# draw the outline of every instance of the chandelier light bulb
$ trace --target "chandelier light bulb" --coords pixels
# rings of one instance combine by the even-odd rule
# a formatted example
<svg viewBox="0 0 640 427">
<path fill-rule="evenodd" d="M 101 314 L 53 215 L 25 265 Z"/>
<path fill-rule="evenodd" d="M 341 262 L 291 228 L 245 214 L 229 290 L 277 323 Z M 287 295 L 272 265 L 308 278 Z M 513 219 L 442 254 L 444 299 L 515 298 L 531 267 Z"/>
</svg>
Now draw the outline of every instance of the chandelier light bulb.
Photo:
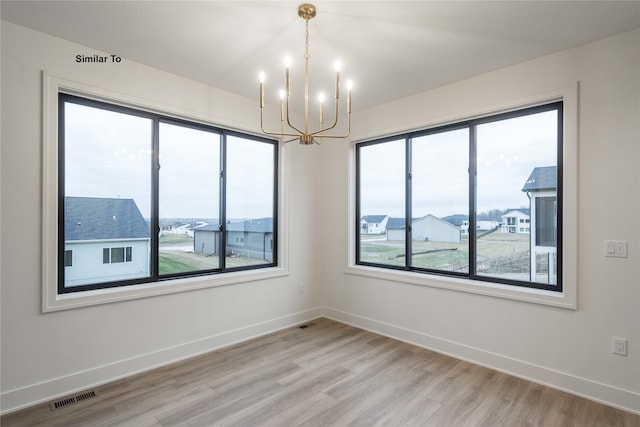
<svg viewBox="0 0 640 427">
<path fill-rule="evenodd" d="M 265 74 L 264 72 L 260 72 L 259 75 L 259 79 L 260 83 L 264 83 L 265 81 Z"/>
<path fill-rule="evenodd" d="M 353 82 L 352 80 L 348 80 L 346 84 L 347 90 L 351 91 L 351 90 L 353 87 Z"/>
<path fill-rule="evenodd" d="M 334 67 L 336 72 L 340 72 L 341 67 L 341 63 L 338 59 L 338 61 L 336 61 Z"/>
<path fill-rule="evenodd" d="M 290 56 L 285 56 L 284 60 L 284 64 L 286 68 L 290 68 L 291 64 L 291 60 Z"/>
<path fill-rule="evenodd" d="M 285 96 L 285 92 L 284 89 L 280 89 L 279 93 L 279 97 L 282 101 L 283 100 Z"/>
<path fill-rule="evenodd" d="M 320 103 L 323 103 L 325 98 L 324 94 L 322 93 L 320 93 L 318 98 Z"/>
</svg>

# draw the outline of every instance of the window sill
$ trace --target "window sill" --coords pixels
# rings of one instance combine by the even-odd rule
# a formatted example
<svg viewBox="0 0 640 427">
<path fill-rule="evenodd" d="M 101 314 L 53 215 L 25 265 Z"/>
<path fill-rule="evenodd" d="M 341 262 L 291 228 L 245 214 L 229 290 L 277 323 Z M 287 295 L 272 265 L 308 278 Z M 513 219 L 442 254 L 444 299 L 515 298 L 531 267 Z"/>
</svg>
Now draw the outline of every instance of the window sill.
<svg viewBox="0 0 640 427">
<path fill-rule="evenodd" d="M 344 272 L 348 274 L 383 280 L 436 288 L 519 301 L 563 308 L 577 310 L 575 292 L 565 290 L 564 292 L 557 292 L 471 280 L 405 271 L 390 270 L 353 264 L 348 266 Z M 567 287 L 573 289 L 575 287 Z"/>
<path fill-rule="evenodd" d="M 47 293 L 43 296 L 43 312 L 51 312 L 110 303 L 177 293 L 249 282 L 276 278 L 289 275 L 289 271 L 281 266 L 257 270 L 241 271 L 237 272 L 170 280 L 131 286 L 119 287 L 65 294 Z"/>
</svg>

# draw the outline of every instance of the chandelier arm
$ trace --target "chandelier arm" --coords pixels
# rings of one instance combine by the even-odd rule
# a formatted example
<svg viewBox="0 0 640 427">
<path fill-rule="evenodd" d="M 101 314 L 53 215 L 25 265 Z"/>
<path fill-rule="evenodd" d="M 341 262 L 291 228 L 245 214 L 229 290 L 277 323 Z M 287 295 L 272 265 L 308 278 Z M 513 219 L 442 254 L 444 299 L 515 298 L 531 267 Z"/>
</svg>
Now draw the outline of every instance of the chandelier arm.
<svg viewBox="0 0 640 427">
<path fill-rule="evenodd" d="M 262 126 L 261 128 L 262 132 L 267 135 L 276 136 L 280 137 L 287 136 L 295 137 L 295 139 L 299 138 L 299 136 L 298 134 L 288 133 L 276 132 L 272 132 L 265 130 Z"/>
<path fill-rule="evenodd" d="M 264 108 L 261 108 L 260 120 L 261 128 L 262 132 L 268 135 L 275 136 L 279 136 L 281 137 L 286 136 L 299 137 L 299 135 L 297 134 L 290 133 L 278 132 L 268 131 L 264 129 L 264 127 L 263 112 Z"/>
<path fill-rule="evenodd" d="M 287 136 L 294 137 L 294 139 L 298 139 L 300 135 L 296 134 L 288 133 L 274 132 L 270 132 L 263 129 L 262 128 L 262 132 L 267 135 L 282 137 Z"/>
<path fill-rule="evenodd" d="M 299 135 L 303 135 L 305 133 L 303 132 L 291 124 L 289 114 L 289 107 L 288 105 L 289 103 L 287 98 L 286 113 L 286 121 L 288 126 L 296 131 Z"/>
<path fill-rule="evenodd" d="M 344 135 L 326 135 L 324 134 L 320 136 L 323 138 L 333 138 L 338 139 L 347 138 L 350 134 L 351 129 L 350 122 L 350 118 L 351 114 L 349 112 L 347 115 L 347 133 Z M 327 129 L 323 129 L 318 131 L 311 134 L 313 136 L 321 132 L 323 132 Z"/>
</svg>

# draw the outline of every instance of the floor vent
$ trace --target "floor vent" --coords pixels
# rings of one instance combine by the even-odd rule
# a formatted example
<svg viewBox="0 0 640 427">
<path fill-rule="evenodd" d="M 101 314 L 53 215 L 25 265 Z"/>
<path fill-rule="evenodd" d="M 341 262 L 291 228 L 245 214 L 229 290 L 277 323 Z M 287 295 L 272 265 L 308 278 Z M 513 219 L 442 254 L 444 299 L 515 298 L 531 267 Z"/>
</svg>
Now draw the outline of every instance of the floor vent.
<svg viewBox="0 0 640 427">
<path fill-rule="evenodd" d="M 94 389 L 93 391 L 84 392 L 74 396 L 68 397 L 55 401 L 50 404 L 51 412 L 65 407 L 70 406 L 83 401 L 95 398 L 99 395 L 97 393 Z"/>
<path fill-rule="evenodd" d="M 311 323 L 305 324 L 298 326 L 298 328 L 303 329 L 314 326 L 316 325 L 312 322 Z"/>
</svg>

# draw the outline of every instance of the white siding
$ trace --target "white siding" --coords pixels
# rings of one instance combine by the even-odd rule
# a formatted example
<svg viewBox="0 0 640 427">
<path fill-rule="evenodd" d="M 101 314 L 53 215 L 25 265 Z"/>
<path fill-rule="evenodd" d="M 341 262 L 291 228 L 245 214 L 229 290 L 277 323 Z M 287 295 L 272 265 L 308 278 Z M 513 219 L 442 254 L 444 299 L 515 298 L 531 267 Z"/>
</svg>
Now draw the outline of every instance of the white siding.
<svg viewBox="0 0 640 427">
<path fill-rule="evenodd" d="M 441 242 L 460 243 L 460 230 L 453 225 L 432 215 L 428 215 L 415 221 L 412 226 L 412 240 L 420 241 Z"/>
<path fill-rule="evenodd" d="M 213 255 L 217 254 L 219 244 L 218 240 L 219 232 L 215 231 L 195 230 L 194 233 L 194 251 L 197 253 L 201 253 L 207 255 Z"/>
<path fill-rule="evenodd" d="M 73 262 L 71 267 L 65 267 L 65 283 L 67 287 L 107 281 L 114 281 L 148 277 L 150 272 L 149 261 L 149 240 L 124 240 L 120 241 L 100 241 L 76 243 L 68 241 L 65 245 L 65 250 L 73 250 Z M 132 247 L 132 257 L 131 262 L 103 263 L 103 248 Z"/>
</svg>

